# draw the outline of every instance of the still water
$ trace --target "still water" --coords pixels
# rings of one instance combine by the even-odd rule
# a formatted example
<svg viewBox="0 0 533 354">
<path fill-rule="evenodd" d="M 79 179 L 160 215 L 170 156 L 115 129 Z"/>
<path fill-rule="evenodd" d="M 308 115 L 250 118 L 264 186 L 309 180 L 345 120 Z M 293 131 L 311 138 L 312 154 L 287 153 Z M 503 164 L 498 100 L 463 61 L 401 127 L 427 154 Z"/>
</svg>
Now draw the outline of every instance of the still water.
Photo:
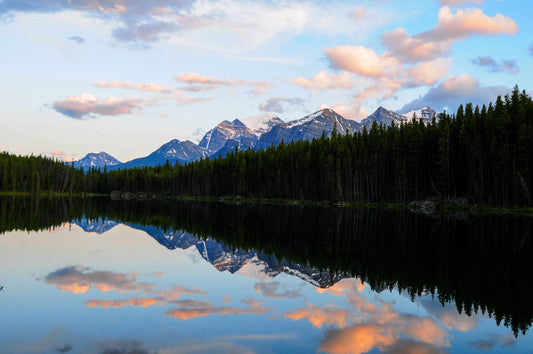
<svg viewBox="0 0 533 354">
<path fill-rule="evenodd" d="M 530 328 L 533 316 L 532 285 L 532 217 L 454 215 L 426 216 L 405 211 L 188 202 L 86 200 L 0 198 L 0 353 L 354 353 L 533 352 L 533 339 Z"/>
</svg>

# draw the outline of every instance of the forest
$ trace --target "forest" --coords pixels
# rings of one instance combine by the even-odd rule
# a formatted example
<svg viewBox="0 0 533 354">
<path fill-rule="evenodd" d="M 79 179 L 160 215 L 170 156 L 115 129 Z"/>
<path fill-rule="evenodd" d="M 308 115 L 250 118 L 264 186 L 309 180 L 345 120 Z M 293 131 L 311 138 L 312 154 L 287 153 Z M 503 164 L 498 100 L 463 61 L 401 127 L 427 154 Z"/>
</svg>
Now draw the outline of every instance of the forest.
<svg viewBox="0 0 533 354">
<path fill-rule="evenodd" d="M 4 153 L 0 154 L 0 190 L 38 194 L 44 192 L 81 193 L 142 192 L 159 195 L 216 197 L 225 196 L 239 196 L 243 198 L 354 202 L 406 202 L 429 198 L 448 200 L 463 197 L 476 204 L 511 206 L 533 206 L 530 189 L 533 184 L 533 101 L 529 95 L 515 87 L 511 93 L 486 106 L 461 105 L 454 114 L 442 113 L 428 125 L 415 118 L 408 122 L 387 127 L 375 123 L 370 130 L 340 133 L 334 130 L 329 138 L 324 135 L 311 141 L 290 141 L 262 150 L 234 151 L 215 159 L 203 159 L 184 165 L 166 165 L 110 171 L 94 169 L 84 172 L 57 161 L 41 157 L 21 157 Z"/>
</svg>

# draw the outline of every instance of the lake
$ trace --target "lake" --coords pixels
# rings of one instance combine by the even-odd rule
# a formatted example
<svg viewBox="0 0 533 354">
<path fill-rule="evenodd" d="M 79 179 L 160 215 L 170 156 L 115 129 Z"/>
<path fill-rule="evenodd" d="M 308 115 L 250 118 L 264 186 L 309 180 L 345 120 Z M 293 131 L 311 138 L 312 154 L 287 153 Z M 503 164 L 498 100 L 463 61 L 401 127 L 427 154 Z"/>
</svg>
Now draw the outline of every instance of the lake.
<svg viewBox="0 0 533 354">
<path fill-rule="evenodd" d="M 474 215 L 423 215 L 404 210 L 216 203 L 210 202 L 111 200 L 104 198 L 68 199 L 0 198 L 0 353 L 375 353 L 506 352 L 529 353 L 533 350 L 531 289 L 533 277 L 533 218 L 522 216 Z"/>
</svg>

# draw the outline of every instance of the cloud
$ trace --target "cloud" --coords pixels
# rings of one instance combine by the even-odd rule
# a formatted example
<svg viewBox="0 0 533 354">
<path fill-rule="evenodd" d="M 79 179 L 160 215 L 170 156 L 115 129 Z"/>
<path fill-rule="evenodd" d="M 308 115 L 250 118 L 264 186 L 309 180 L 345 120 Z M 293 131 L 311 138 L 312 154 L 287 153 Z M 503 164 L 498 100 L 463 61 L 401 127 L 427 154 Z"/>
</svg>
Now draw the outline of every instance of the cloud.
<svg viewBox="0 0 533 354">
<path fill-rule="evenodd" d="M 385 53 L 381 55 L 378 54 L 371 49 L 361 46 L 356 46 L 345 45 L 341 46 L 338 46 L 324 50 L 327 57 L 330 63 L 333 68 L 348 71 L 362 76 L 375 77 L 373 78 L 390 75 L 396 71 L 400 65 L 400 62 L 395 58 Z"/>
<path fill-rule="evenodd" d="M 271 97 L 265 102 L 261 102 L 259 106 L 259 110 L 267 112 L 271 112 L 282 113 L 285 111 L 282 104 L 287 104 L 293 106 L 301 106 L 304 104 L 305 100 L 298 98 L 275 97 Z"/>
<path fill-rule="evenodd" d="M 176 300 L 171 302 L 172 304 L 180 306 L 179 308 L 170 310 L 164 314 L 167 316 L 182 320 L 186 320 L 213 315 L 227 315 L 250 314 L 256 314 L 258 315 L 267 313 L 271 311 L 271 309 L 262 305 L 262 302 L 251 299 L 241 301 L 247 306 L 243 308 L 228 306 L 215 306 L 212 302 L 197 300 Z"/>
<path fill-rule="evenodd" d="M 484 2 L 484 0 L 438 0 L 440 1 L 442 5 L 457 6 L 461 5 L 464 3 L 475 3 L 480 4 Z"/>
<path fill-rule="evenodd" d="M 83 93 L 83 94 L 69 96 L 63 100 L 58 100 L 53 103 L 53 108 L 58 112 L 68 117 L 77 119 L 94 118 L 94 115 L 107 116 L 111 116 L 125 114 L 131 114 L 136 113 L 142 110 L 141 104 L 145 101 L 138 98 L 119 98 L 111 96 L 100 101 L 95 95 Z"/>
<path fill-rule="evenodd" d="M 105 292 L 110 291 L 126 292 L 143 291 L 150 292 L 155 285 L 137 281 L 137 275 L 134 273 L 127 274 L 104 271 L 92 271 L 90 268 L 82 266 L 68 266 L 52 272 L 45 276 L 44 281 L 49 285 L 53 285 L 62 291 L 76 293 L 85 293 L 92 288 Z"/>
<path fill-rule="evenodd" d="M 57 151 L 52 151 L 47 154 L 66 162 L 70 162 L 75 161 L 75 158 L 79 155 L 75 154 L 68 154 L 61 151 L 55 150 Z"/>
<path fill-rule="evenodd" d="M 431 86 L 435 85 L 438 81 L 448 73 L 452 60 L 451 58 L 440 58 L 435 60 L 422 63 L 413 66 L 406 69 L 407 86 L 410 87 L 416 87 L 424 85 Z"/>
<path fill-rule="evenodd" d="M 294 79 L 290 79 L 290 82 L 301 87 L 311 89 L 315 93 L 319 91 L 331 90 L 338 89 L 349 89 L 353 87 L 351 80 L 351 76 L 348 72 L 344 71 L 339 74 L 329 76 L 326 70 L 320 72 L 310 79 L 299 77 Z"/>
<path fill-rule="evenodd" d="M 533 56 L 533 44 L 531 44 L 528 49 L 530 57 L 531 56 Z"/>
<path fill-rule="evenodd" d="M 232 87 L 236 87 L 249 86 L 254 87 L 257 89 L 265 89 L 274 87 L 274 84 L 264 81 L 249 81 L 243 80 L 221 79 L 202 75 L 191 72 L 173 77 L 177 81 L 186 84 L 182 89 L 188 91 L 203 91 L 219 89 L 221 86 Z"/>
<path fill-rule="evenodd" d="M 439 10 L 438 17 L 438 24 L 428 31 L 420 33 L 414 36 L 410 36 L 404 28 L 397 28 L 391 31 L 386 31 L 382 37 L 382 44 L 396 57 L 409 62 L 415 62 L 432 60 L 447 54 L 451 50 L 451 46 L 454 41 L 462 40 L 474 35 L 493 35 L 506 34 L 510 35 L 515 34 L 518 30 L 518 26 L 511 18 L 498 14 L 492 17 L 485 15 L 481 9 L 473 9 L 459 10 L 454 14 L 448 6 L 444 6 Z"/>
<path fill-rule="evenodd" d="M 497 63 L 492 57 L 488 56 L 479 56 L 476 58 L 471 60 L 472 63 L 479 66 L 485 67 L 491 72 L 496 73 L 504 71 L 510 74 L 517 74 L 521 71 L 516 65 L 516 60 L 504 60 L 503 59 L 501 63 Z"/>
<path fill-rule="evenodd" d="M 487 104 L 495 100 L 497 96 L 506 94 L 512 90 L 504 86 L 482 86 L 477 79 L 468 74 L 464 74 L 457 76 L 450 76 L 440 84 L 430 89 L 425 95 L 406 104 L 398 112 L 407 112 L 421 107 L 425 105 L 429 105 L 439 112 L 445 109 L 455 109 L 461 104 L 471 102 L 475 105 Z"/>
<path fill-rule="evenodd" d="M 158 93 L 165 92 L 171 92 L 170 88 L 153 83 L 147 83 L 135 84 L 130 82 L 124 81 L 99 81 L 101 80 L 95 82 L 95 86 L 101 88 L 115 88 L 132 89 L 144 92 L 149 91 Z"/>
<path fill-rule="evenodd" d="M 358 22 L 366 17 L 366 10 L 364 7 L 360 6 L 350 13 L 350 17 L 356 22 Z"/>
<path fill-rule="evenodd" d="M 165 100 L 172 100 L 177 102 L 181 105 L 184 106 L 190 105 L 194 103 L 204 103 L 213 100 L 213 97 L 192 97 L 178 90 L 172 90 L 169 94 L 162 97 L 161 98 Z"/>
<path fill-rule="evenodd" d="M 68 37 L 68 39 L 77 43 L 78 44 L 84 44 L 86 43 L 85 39 L 81 38 L 83 37 L 75 36 L 70 36 L 72 37 Z"/>
<path fill-rule="evenodd" d="M 280 290 L 280 282 L 264 282 L 262 283 L 257 283 L 253 286 L 257 294 L 261 293 L 264 297 L 277 299 L 284 298 L 297 299 L 295 298 L 301 297 L 300 289 L 288 290 L 282 292 L 278 290 Z"/>
</svg>

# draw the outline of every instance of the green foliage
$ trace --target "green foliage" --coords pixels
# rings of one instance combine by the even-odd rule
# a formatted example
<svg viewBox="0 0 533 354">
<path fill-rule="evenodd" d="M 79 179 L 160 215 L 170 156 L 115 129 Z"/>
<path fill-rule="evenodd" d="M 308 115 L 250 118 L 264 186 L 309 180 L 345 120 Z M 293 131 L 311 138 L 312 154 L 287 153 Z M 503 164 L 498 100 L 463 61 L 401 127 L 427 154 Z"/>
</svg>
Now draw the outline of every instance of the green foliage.
<svg viewBox="0 0 533 354">
<path fill-rule="evenodd" d="M 112 171 L 89 170 L 85 173 L 47 159 L 31 157 L 25 158 L 2 154 L 0 160 L 0 190 L 28 191 L 37 193 L 42 190 L 97 193 L 124 192 L 144 192 L 162 195 L 215 197 L 222 196 L 236 196 L 259 199 L 286 199 L 320 201 L 324 200 L 350 202 L 404 202 L 431 197 L 445 199 L 468 198 L 470 202 L 491 205 L 532 206 L 531 190 L 533 185 L 533 100 L 524 92 L 520 92 L 516 86 L 511 95 L 497 98 L 495 104 L 480 108 L 471 104 L 461 105 L 454 116 L 444 113 L 427 125 L 416 119 L 386 128 L 375 123 L 369 131 L 340 135 L 336 131 L 327 139 L 324 134 L 316 140 L 284 143 L 258 151 L 232 151 L 226 156 L 213 159 L 204 159 L 184 165 L 136 168 Z"/>
</svg>

